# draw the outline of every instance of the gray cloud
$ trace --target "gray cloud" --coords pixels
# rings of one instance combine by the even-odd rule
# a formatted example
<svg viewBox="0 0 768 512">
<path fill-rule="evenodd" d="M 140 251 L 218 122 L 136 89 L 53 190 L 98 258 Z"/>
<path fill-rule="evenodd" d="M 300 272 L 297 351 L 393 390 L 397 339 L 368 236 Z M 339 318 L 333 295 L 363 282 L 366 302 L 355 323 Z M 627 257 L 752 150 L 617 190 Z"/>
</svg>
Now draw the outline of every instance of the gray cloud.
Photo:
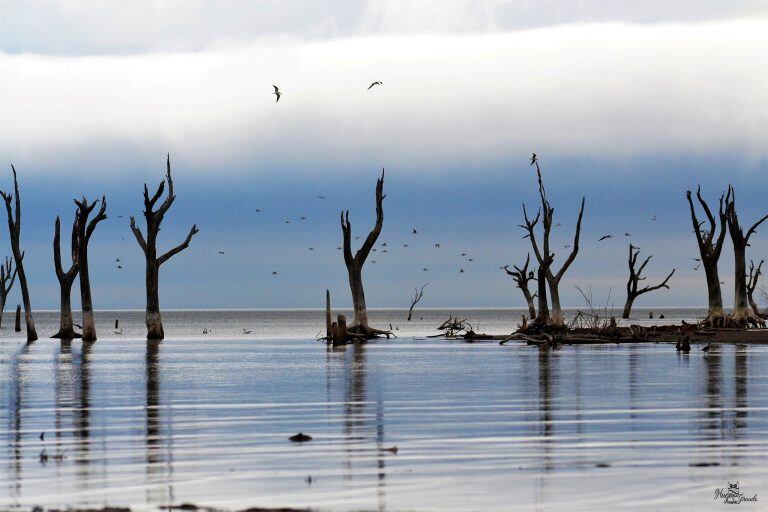
<svg viewBox="0 0 768 512">
<path fill-rule="evenodd" d="M 8 53 L 36 53 L 70 55 L 125 54 L 152 51 L 196 50 L 231 41 L 248 42 L 264 37 L 284 36 L 317 39 L 371 35 L 403 35 L 502 32 L 571 23 L 620 22 L 643 23 L 672 22 L 698 22 L 766 15 L 768 9 L 762 0 L 676 0 L 646 0 L 642 2 L 618 2 L 614 0 L 452 0 L 373 0 L 365 1 L 337 0 L 308 0 L 287 2 L 283 0 L 136 0 L 128 2 L 118 0 L 57 2 L 49 0 L 0 0 L 0 49 Z"/>
<path fill-rule="evenodd" d="M 632 25 L 616 23 L 562 26 L 525 31 L 477 35 L 378 36 L 312 42 L 279 37 L 246 44 L 232 43 L 204 51 L 92 57 L 62 57 L 0 54 L 2 115 L 0 158 L 43 166 L 67 158 L 93 163 L 94 148 L 106 148 L 103 163 L 122 159 L 121 151 L 135 158 L 171 150 L 200 168 L 269 165 L 311 166 L 319 162 L 340 166 L 383 164 L 434 169 L 449 163 L 495 164 L 535 148 L 540 154 L 624 156 L 651 153 L 707 153 L 740 152 L 757 159 L 765 156 L 768 129 L 768 72 L 761 64 L 768 41 L 768 21 L 754 20 L 688 24 Z M 277 82 L 286 94 L 278 105 L 274 103 L 271 85 Z M 369 92 L 364 89 L 372 80 L 383 80 L 384 86 Z"/>
</svg>

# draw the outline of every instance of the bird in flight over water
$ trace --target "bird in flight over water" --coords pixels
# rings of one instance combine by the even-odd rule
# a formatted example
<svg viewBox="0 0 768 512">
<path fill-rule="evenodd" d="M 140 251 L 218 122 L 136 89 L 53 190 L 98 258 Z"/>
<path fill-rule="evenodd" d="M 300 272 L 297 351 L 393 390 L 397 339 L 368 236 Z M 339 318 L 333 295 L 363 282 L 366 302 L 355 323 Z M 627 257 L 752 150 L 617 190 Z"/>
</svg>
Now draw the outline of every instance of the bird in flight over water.
<svg viewBox="0 0 768 512">
<path fill-rule="evenodd" d="M 276 95 L 276 103 L 280 101 L 279 100 L 282 94 L 279 89 L 276 85 L 273 85 L 274 89 L 274 93 L 272 94 Z"/>
<path fill-rule="evenodd" d="M 366 89 L 369 90 L 375 86 L 378 85 L 382 85 L 382 82 L 380 81 L 374 81 L 376 82 L 372 82 L 368 88 Z"/>
<path fill-rule="evenodd" d="M 612 235 L 605 235 L 598 239 L 600 240 L 597 241 L 602 241 L 606 239 L 612 238 Z"/>
</svg>

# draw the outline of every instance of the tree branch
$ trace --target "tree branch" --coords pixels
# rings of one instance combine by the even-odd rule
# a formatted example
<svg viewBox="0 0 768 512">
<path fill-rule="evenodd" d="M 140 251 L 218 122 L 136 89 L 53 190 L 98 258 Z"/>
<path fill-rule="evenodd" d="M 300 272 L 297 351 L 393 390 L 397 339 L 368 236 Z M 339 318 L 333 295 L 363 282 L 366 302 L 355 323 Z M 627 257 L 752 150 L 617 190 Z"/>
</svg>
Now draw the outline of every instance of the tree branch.
<svg viewBox="0 0 768 512">
<path fill-rule="evenodd" d="M 170 250 L 158 258 L 157 261 L 158 265 L 161 265 L 175 255 L 187 248 L 193 236 L 199 232 L 199 231 L 196 225 L 193 225 L 185 240 L 180 244 L 174 248 Z"/>
</svg>

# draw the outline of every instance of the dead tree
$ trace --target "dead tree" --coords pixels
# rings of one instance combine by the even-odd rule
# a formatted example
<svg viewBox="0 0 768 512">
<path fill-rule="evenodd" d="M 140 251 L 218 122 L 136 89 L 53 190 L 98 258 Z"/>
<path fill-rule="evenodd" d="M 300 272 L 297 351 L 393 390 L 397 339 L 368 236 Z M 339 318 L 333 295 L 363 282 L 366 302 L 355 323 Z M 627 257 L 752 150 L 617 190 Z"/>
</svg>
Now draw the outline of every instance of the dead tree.
<svg viewBox="0 0 768 512">
<path fill-rule="evenodd" d="M 750 259 L 750 265 L 749 274 L 747 280 L 747 294 L 749 303 L 755 315 L 760 318 L 764 316 L 760 313 L 759 308 L 754 298 L 754 294 L 761 271 L 762 264 L 764 263 L 764 259 L 760 261 L 757 267 L 754 266 L 754 261 Z"/>
<path fill-rule="evenodd" d="M 53 338 L 70 339 L 81 336 L 74 329 L 71 304 L 71 292 L 72 286 L 79 272 L 77 239 L 78 231 L 78 218 L 76 214 L 72 228 L 70 249 L 71 251 L 71 264 L 68 270 L 64 270 L 62 265 L 61 248 L 60 223 L 60 218 L 57 216 L 55 223 L 55 228 L 53 244 L 53 251 L 55 272 L 60 286 L 60 327 L 58 332 L 52 336 Z"/>
<path fill-rule="evenodd" d="M 718 263 L 721 253 L 726 231 L 725 193 L 719 197 L 719 206 L 718 219 L 716 219 L 700 192 L 700 185 L 697 189 L 696 196 L 706 216 L 706 220 L 700 222 L 697 217 L 691 191 L 686 191 L 686 198 L 689 204 L 692 223 L 699 250 L 701 262 L 705 271 L 708 293 L 708 310 L 706 318 L 702 321 L 702 325 L 713 327 L 722 327 L 728 324 L 730 320 L 724 311 L 718 269 Z M 701 229 L 706 222 L 708 222 L 707 229 Z"/>
<path fill-rule="evenodd" d="M 526 238 L 530 239 L 533 251 L 539 264 L 540 275 L 545 276 L 549 291 L 551 307 L 547 320 L 540 307 L 539 317 L 547 323 L 557 327 L 564 327 L 564 319 L 559 294 L 559 285 L 562 278 L 578 254 L 581 226 L 585 204 L 585 200 L 583 196 L 578 216 L 574 237 L 570 253 L 559 270 L 555 273 L 551 268 L 555 255 L 550 249 L 550 235 L 552 226 L 554 209 L 547 199 L 538 161 L 534 155 L 531 163 L 536 166 L 541 206 L 534 220 L 529 218 L 525 205 L 523 205 L 524 220 L 525 224 L 519 226 L 527 231 Z M 535 227 L 541 218 L 543 231 L 541 248 L 536 240 Z M 541 292 L 540 295 L 540 305 L 547 302 L 541 300 Z M 540 281 L 539 286 L 540 292 L 543 287 Z"/>
<path fill-rule="evenodd" d="M 2 322 L 4 310 L 9 292 L 12 288 L 15 281 L 17 272 L 15 268 L 14 269 L 10 258 L 6 256 L 4 265 L 0 266 L 0 326 L 2 326 Z"/>
<path fill-rule="evenodd" d="M 411 321 L 412 317 L 412 313 L 415 306 L 421 299 L 423 295 L 425 287 L 430 283 L 426 283 L 420 288 L 422 289 L 415 288 L 415 294 L 411 302 L 407 319 L 407 321 Z"/>
<path fill-rule="evenodd" d="M 1 190 L 0 193 L 6 205 L 7 217 L 11 245 L 19 280 L 24 308 L 27 338 L 27 342 L 32 342 L 37 340 L 38 338 L 32 314 L 31 304 L 26 276 L 23 265 L 23 258 L 24 254 L 20 248 L 21 214 L 21 204 L 17 177 L 15 168 L 12 164 L 12 170 L 14 181 L 14 194 L 8 194 Z M 12 208 L 11 203 L 15 199 L 14 209 Z"/>
<path fill-rule="evenodd" d="M 353 324 L 348 327 L 350 331 L 369 334 L 375 334 L 380 333 L 369 327 L 362 277 L 362 268 L 381 231 L 383 224 L 383 199 L 387 196 L 383 193 L 384 171 L 383 168 L 381 176 L 377 181 L 375 194 L 376 206 L 376 221 L 374 227 L 368 235 L 360 248 L 353 257 L 351 247 L 351 225 L 349 219 L 349 211 L 341 211 L 341 227 L 343 235 L 343 250 L 345 263 L 348 273 L 354 309 L 354 315 Z"/>
<path fill-rule="evenodd" d="M 150 197 L 146 183 L 144 187 L 144 215 L 146 222 L 146 229 L 147 235 L 145 239 L 140 229 L 136 225 L 134 217 L 130 218 L 130 227 L 145 256 L 146 264 L 146 314 L 145 321 L 147 329 L 147 338 L 153 340 L 164 339 L 164 332 L 161 317 L 159 301 L 159 270 L 162 264 L 166 262 L 172 257 L 187 248 L 193 236 L 200 230 L 194 224 L 183 242 L 160 256 L 157 255 L 157 237 L 165 215 L 175 200 L 169 155 L 167 159 L 167 172 L 165 180 L 161 182 L 154 195 Z M 156 210 L 152 210 L 164 192 L 166 181 L 168 185 L 167 197 Z"/>
<path fill-rule="evenodd" d="M 522 291 L 528 306 L 530 319 L 533 320 L 536 318 L 536 309 L 534 303 L 534 299 L 537 294 L 532 295 L 529 289 L 528 282 L 537 280 L 532 270 L 528 271 L 530 260 L 530 254 L 528 254 L 524 266 L 521 268 L 513 264 L 514 271 L 510 270 L 508 265 L 504 266 L 506 273 L 512 277 L 515 282 L 517 287 Z"/>
<path fill-rule="evenodd" d="M 765 325 L 764 321 L 752 311 L 749 300 L 746 266 L 746 249 L 749 245 L 749 240 L 759 226 L 768 219 L 768 213 L 758 220 L 744 233 L 740 225 L 735 204 L 735 192 L 733 187 L 729 186 L 726 204 L 726 215 L 728 227 L 733 246 L 735 267 L 734 272 L 735 287 L 734 292 L 734 306 L 732 317 L 734 321 L 745 326 L 752 325 Z"/>
<path fill-rule="evenodd" d="M 100 208 L 95 217 L 89 220 L 89 216 L 100 201 L 95 201 L 89 204 L 88 200 L 84 196 L 81 201 L 75 200 L 77 208 L 77 224 L 78 228 L 77 235 L 78 257 L 82 318 L 82 337 L 84 341 L 93 341 L 97 340 L 91 293 L 88 259 L 88 245 L 91 237 L 98 223 L 107 219 L 106 210 L 107 205 L 104 196 L 100 202 Z"/>
<path fill-rule="evenodd" d="M 627 297 L 622 315 L 622 319 L 629 319 L 631 310 L 634 300 L 640 295 L 663 288 L 669 289 L 668 282 L 676 270 L 674 268 L 660 284 L 653 286 L 646 286 L 639 289 L 639 282 L 646 279 L 642 274 L 644 269 L 651 259 L 653 255 L 649 255 L 637 269 L 636 265 L 640 249 L 630 244 L 629 249 L 628 268 L 629 266 L 629 278 L 626 286 L 627 292 Z"/>
</svg>

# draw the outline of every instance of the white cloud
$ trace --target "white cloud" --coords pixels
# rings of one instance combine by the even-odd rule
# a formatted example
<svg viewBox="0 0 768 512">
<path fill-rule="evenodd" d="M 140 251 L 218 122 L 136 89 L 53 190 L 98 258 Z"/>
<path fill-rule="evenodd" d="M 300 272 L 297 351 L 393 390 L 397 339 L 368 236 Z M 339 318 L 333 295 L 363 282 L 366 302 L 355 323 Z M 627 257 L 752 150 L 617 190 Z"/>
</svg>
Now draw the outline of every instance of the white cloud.
<svg viewBox="0 0 768 512">
<path fill-rule="evenodd" d="M 596 155 L 621 156 L 648 153 L 694 153 L 743 152 L 757 158 L 765 157 L 768 128 L 768 72 L 762 64 L 768 41 L 768 22 L 758 19 L 689 24 L 588 24 L 489 34 L 377 36 L 307 42 L 287 37 L 267 38 L 246 44 L 230 43 L 199 51 L 77 57 L 0 54 L 0 117 L 0 158 L 43 168 L 63 159 L 92 164 L 95 152 L 101 165 L 170 151 L 199 169 L 280 164 L 303 166 L 350 165 L 438 168 L 454 163 L 494 163 L 534 150 L 545 155 Z M 270 84 L 277 83 L 286 94 L 276 106 Z M 372 80 L 382 80 L 385 85 L 370 92 L 364 90 Z"/>
</svg>

